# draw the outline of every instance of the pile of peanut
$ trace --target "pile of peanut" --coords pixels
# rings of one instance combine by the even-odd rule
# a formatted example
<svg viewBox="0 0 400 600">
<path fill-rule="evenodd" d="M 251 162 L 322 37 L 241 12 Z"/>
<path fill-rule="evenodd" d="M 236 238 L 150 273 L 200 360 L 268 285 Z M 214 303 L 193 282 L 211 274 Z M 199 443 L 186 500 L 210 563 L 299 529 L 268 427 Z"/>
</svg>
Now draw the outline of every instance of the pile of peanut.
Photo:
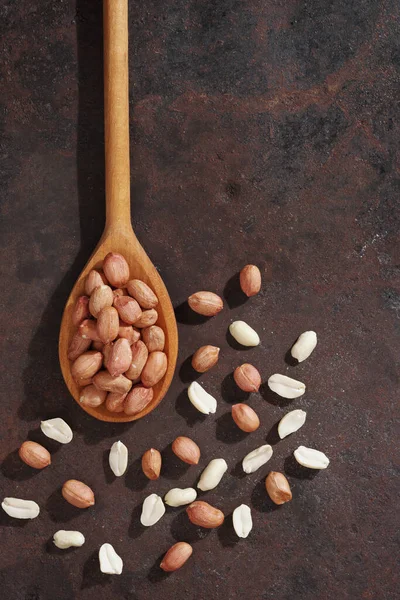
<svg viewBox="0 0 400 600">
<path fill-rule="evenodd" d="M 138 280 L 129 280 L 129 267 L 121 255 L 110 253 L 104 258 L 104 275 L 97 271 L 90 271 L 86 283 L 86 296 L 79 297 L 74 310 L 74 323 L 78 328 L 69 351 L 74 379 L 82 387 L 81 402 L 89 406 L 98 406 L 104 402 L 109 411 L 123 411 L 131 415 L 142 410 L 151 400 L 153 387 L 165 374 L 168 361 L 164 353 L 164 332 L 157 325 L 157 298 L 146 284 Z M 162 497 L 154 493 L 144 498 L 140 520 L 144 527 L 154 526 L 166 512 L 165 505 L 176 507 L 186 506 L 187 518 L 196 526 L 209 529 L 221 526 L 225 519 L 224 513 L 218 508 L 202 500 L 197 500 L 197 492 L 194 488 L 172 488 Z M 67 502 L 81 509 L 87 509 L 95 504 L 95 494 L 84 482 L 69 479 L 62 487 L 62 495 Z M 273 503 L 281 505 L 293 500 L 290 485 L 283 473 L 270 471 L 265 480 L 265 489 Z M 306 384 L 281 374 L 272 374 L 268 380 L 268 386 L 275 394 L 288 399 L 298 398 L 305 393 Z M 204 469 L 197 484 L 197 489 L 203 492 L 216 489 L 229 467 L 224 458 L 213 458 Z M 211 317 L 223 309 L 223 300 L 210 291 L 200 291 L 188 297 L 188 305 L 197 313 Z M 18 452 L 22 460 L 33 468 L 42 469 L 51 464 L 51 457 L 46 448 L 36 442 L 25 441 Z M 238 428 L 247 433 L 255 432 L 261 424 L 257 413 L 246 402 L 232 405 L 231 416 Z M 159 566 L 165 571 L 177 571 L 190 557 L 194 550 L 186 541 L 179 541 L 168 550 Z M 6 497 L 1 506 L 10 517 L 29 519 L 39 516 L 40 508 L 35 501 Z M 190 465 L 198 465 L 201 455 L 200 447 L 190 438 L 181 435 L 172 442 L 172 450 L 178 459 Z M 247 392 L 257 392 L 261 384 L 261 374 L 251 363 L 244 363 L 236 368 L 233 374 L 237 386 Z M 194 380 L 188 388 L 188 398 L 195 408 L 204 414 L 214 414 L 217 408 L 217 400 Z M 293 453 L 298 464 L 311 469 L 327 469 L 329 458 L 321 451 L 300 445 Z M 207 344 L 196 350 L 192 358 L 192 366 L 198 373 L 205 373 L 218 363 L 220 348 Z M 124 563 L 111 544 L 105 543 L 99 548 L 99 565 L 102 573 L 121 575 Z M 254 473 L 271 459 L 274 450 L 268 443 L 249 452 L 242 460 L 243 471 L 247 474 Z M 46 436 L 65 444 L 72 440 L 73 434 L 67 423 L 60 417 L 41 422 L 41 429 Z M 232 525 L 238 537 L 246 539 L 253 527 L 251 509 L 247 504 L 239 504 L 232 513 Z M 298 431 L 306 422 L 306 411 L 296 408 L 285 414 L 278 424 L 280 440 Z M 235 321 L 228 326 L 230 333 L 240 345 L 251 347 L 261 343 L 257 332 L 244 321 Z M 307 359 L 316 347 L 318 337 L 313 330 L 301 333 L 291 350 L 292 356 L 299 362 Z M 261 273 L 255 265 L 247 265 L 240 273 L 241 290 L 249 297 L 259 293 L 261 286 Z M 109 457 L 110 468 L 117 478 L 125 473 L 128 465 L 128 449 L 120 440 L 111 446 Z M 142 455 L 142 469 L 145 476 L 152 480 L 158 479 L 162 470 L 162 455 L 156 448 L 150 448 Z M 85 539 L 81 532 L 60 530 L 53 535 L 54 544 L 61 549 L 83 546 Z"/>
<path fill-rule="evenodd" d="M 140 413 L 153 400 L 153 388 L 164 376 L 167 369 L 167 357 L 164 352 L 165 336 L 163 329 L 157 325 L 158 315 L 156 308 L 158 304 L 158 298 L 149 286 L 141 280 L 130 278 L 129 264 L 121 254 L 110 253 L 105 256 L 102 267 L 103 271 L 91 270 L 86 277 L 85 286 L 86 295 L 79 296 L 73 309 L 72 320 L 77 329 L 71 341 L 68 351 L 68 358 L 72 361 L 71 373 L 78 386 L 82 388 L 80 395 L 80 403 L 85 406 L 96 407 L 104 404 L 109 412 L 123 412 L 130 416 Z"/>
</svg>

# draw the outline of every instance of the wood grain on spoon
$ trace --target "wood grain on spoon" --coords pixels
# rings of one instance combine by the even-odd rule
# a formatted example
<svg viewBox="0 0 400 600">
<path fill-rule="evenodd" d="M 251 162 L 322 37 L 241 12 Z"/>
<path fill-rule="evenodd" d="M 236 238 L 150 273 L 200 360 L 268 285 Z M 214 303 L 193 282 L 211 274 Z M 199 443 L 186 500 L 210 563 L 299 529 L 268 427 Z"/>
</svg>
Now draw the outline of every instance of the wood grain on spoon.
<svg viewBox="0 0 400 600">
<path fill-rule="evenodd" d="M 76 330 L 72 321 L 72 311 L 78 297 L 85 294 L 85 277 L 91 269 L 100 268 L 104 257 L 110 252 L 120 253 L 125 257 L 130 267 L 130 279 L 139 279 L 149 285 L 159 299 L 157 325 L 161 327 L 165 334 L 165 352 L 168 359 L 166 374 L 154 387 L 153 400 L 141 411 L 132 415 L 108 412 L 105 403 L 97 407 L 84 406 L 80 404 L 85 411 L 100 420 L 115 422 L 126 422 L 140 418 L 154 409 L 165 395 L 170 385 L 175 369 L 178 347 L 177 327 L 173 307 L 164 283 L 134 234 L 131 223 L 130 208 L 129 122 L 128 69 L 128 7 L 127 0 L 104 0 L 104 68 L 105 102 L 105 165 L 106 199 L 106 222 L 104 232 L 99 243 L 74 286 L 66 304 L 62 320 L 59 341 L 59 356 L 61 368 L 67 386 L 74 399 L 79 403 L 80 389 L 72 378 L 70 361 L 67 356 L 68 348 Z"/>
</svg>

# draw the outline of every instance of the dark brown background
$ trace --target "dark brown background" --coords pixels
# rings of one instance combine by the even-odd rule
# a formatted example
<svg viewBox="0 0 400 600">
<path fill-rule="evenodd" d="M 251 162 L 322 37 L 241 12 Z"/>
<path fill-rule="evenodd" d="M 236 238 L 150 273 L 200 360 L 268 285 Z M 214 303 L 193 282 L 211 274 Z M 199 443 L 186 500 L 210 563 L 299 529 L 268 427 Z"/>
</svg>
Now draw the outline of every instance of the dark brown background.
<svg viewBox="0 0 400 600">
<path fill-rule="evenodd" d="M 104 223 L 101 2 L 84 0 L 0 1 L 1 44 L 1 375 L 1 495 L 35 499 L 43 509 L 39 518 L 29 523 L 14 522 L 1 511 L 0 596 L 12 600 L 172 599 L 221 600 L 395 599 L 396 593 L 396 429 L 400 313 L 398 228 L 400 181 L 399 126 L 400 59 L 398 2 L 383 1 L 149 0 L 130 2 L 132 211 L 135 230 L 167 284 L 179 317 L 180 353 L 175 381 L 161 406 L 150 416 L 130 426 L 112 426 L 91 420 L 69 397 L 58 369 L 57 341 L 61 312 L 71 286 L 99 238 Z M 229 516 L 220 531 L 206 532 L 188 524 L 184 511 L 169 509 L 160 523 L 146 530 L 139 525 L 140 505 L 146 494 L 194 484 L 211 457 L 226 457 L 230 470 L 216 490 L 203 496 L 229 514 L 240 502 L 251 504 L 255 526 L 248 540 L 236 540 Z M 230 404 L 238 399 L 229 374 L 244 359 L 254 363 L 266 378 L 278 371 L 303 379 L 308 388 L 305 397 L 287 403 L 264 389 L 249 400 L 261 417 L 262 427 L 252 435 L 241 435 L 229 419 Z M 219 400 L 217 414 L 203 419 L 189 404 L 185 390 L 193 375 L 186 359 L 203 342 L 221 345 L 221 363 L 199 379 Z M 205 288 L 226 295 L 226 310 L 205 324 L 190 318 L 182 303 L 190 293 Z M 20 465 L 14 452 L 27 437 L 41 441 L 54 452 L 52 466 L 39 473 Z M 96 506 L 86 512 L 68 507 L 60 497 L 60 484 L 71 477 L 85 480 L 96 492 Z M 168 577 L 158 571 L 159 558 L 175 540 L 193 541 L 195 555 L 183 570 Z M 293 488 L 293 502 L 276 510 L 266 496 L 263 481 L 270 468 L 285 471 Z M 248 261 L 260 265 L 264 275 L 263 293 L 246 303 L 236 290 L 235 274 Z M 244 318 L 260 332 L 262 345 L 249 351 L 232 349 L 225 332 L 234 318 Z M 298 334 L 309 327 L 318 331 L 319 345 L 310 359 L 298 367 L 288 366 L 284 356 Z M 308 473 L 293 464 L 291 453 L 301 443 L 324 450 L 332 462 L 327 471 Z M 203 452 L 200 466 L 185 469 L 172 456 L 169 443 L 179 434 L 192 435 Z M 76 433 L 72 444 L 62 447 L 40 436 L 39 419 L 64 416 Z M 307 409 L 307 423 L 297 434 L 277 444 L 275 424 L 289 407 Z M 140 455 L 151 445 L 164 451 L 165 469 L 159 482 L 145 482 L 139 468 Z M 275 445 L 271 463 L 246 478 L 239 467 L 243 455 L 266 441 Z M 125 561 L 121 577 L 100 575 L 96 554 L 100 543 L 111 542 Z M 119 438 L 131 449 L 127 476 L 114 480 L 107 466 L 108 449 Z M 80 549 L 63 552 L 52 547 L 51 536 L 59 528 L 81 529 L 88 542 Z"/>
</svg>

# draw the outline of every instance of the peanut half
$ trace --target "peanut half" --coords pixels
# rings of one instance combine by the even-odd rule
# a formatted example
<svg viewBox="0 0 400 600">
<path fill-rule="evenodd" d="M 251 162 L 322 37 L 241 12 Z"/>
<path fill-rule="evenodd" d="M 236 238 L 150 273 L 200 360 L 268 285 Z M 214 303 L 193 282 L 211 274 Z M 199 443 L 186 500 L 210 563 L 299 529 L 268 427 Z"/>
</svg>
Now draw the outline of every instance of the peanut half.
<svg viewBox="0 0 400 600">
<path fill-rule="evenodd" d="M 242 462 L 242 467 L 244 472 L 248 474 L 254 472 L 269 461 L 273 454 L 273 450 L 270 444 L 266 444 L 254 450 L 245 456 Z"/>
<path fill-rule="evenodd" d="M 49 438 L 64 444 L 71 442 L 73 437 L 73 433 L 69 425 L 60 417 L 55 418 L 46 420 L 41 422 L 40 427 L 42 432 Z"/>
<path fill-rule="evenodd" d="M 215 398 L 205 391 L 203 387 L 194 380 L 190 385 L 188 389 L 188 396 L 190 401 L 197 410 L 202 413 L 205 414 L 215 413 L 217 408 L 217 402 Z"/>
<path fill-rule="evenodd" d="M 159 521 L 165 513 L 165 507 L 161 497 L 153 493 L 144 500 L 142 508 L 141 520 L 141 524 L 147 527 L 153 525 Z"/>
<path fill-rule="evenodd" d="M 128 461 L 128 450 L 126 446 L 121 441 L 117 441 L 112 445 L 109 456 L 109 464 L 111 469 L 115 476 L 119 477 L 123 475 L 127 469 Z"/>
<path fill-rule="evenodd" d="M 305 393 L 306 387 L 304 383 L 298 381 L 281 374 L 273 374 L 268 380 L 268 385 L 271 390 L 282 397 L 292 399 L 299 397 Z"/>
<path fill-rule="evenodd" d="M 297 462 L 301 465 L 308 468 L 315 469 L 326 469 L 330 463 L 329 459 L 323 452 L 313 449 L 302 446 L 299 446 L 294 452 L 294 456 Z"/>
<path fill-rule="evenodd" d="M 33 501 L 20 499 L 11 497 L 6 497 L 3 501 L 1 506 L 6 513 L 11 517 L 19 519 L 32 519 L 37 517 L 40 512 L 40 508 L 37 503 Z"/>
<path fill-rule="evenodd" d="M 246 504 L 242 504 L 233 511 L 232 520 L 234 529 L 239 538 L 247 538 L 252 529 L 253 525 L 250 507 Z"/>
<path fill-rule="evenodd" d="M 202 491 L 208 491 L 217 487 L 221 480 L 224 474 L 227 470 L 228 466 L 224 459 L 212 459 L 202 473 L 200 479 L 197 485 L 198 489 Z"/>
<path fill-rule="evenodd" d="M 99 552 L 99 560 L 100 568 L 101 572 L 107 574 L 111 575 L 115 574 L 120 575 L 123 569 L 123 562 L 120 556 L 116 552 L 111 544 L 105 543 L 100 547 Z"/>
<path fill-rule="evenodd" d="M 306 420 L 306 412 L 300 409 L 296 409 L 286 414 L 280 421 L 278 425 L 278 433 L 280 438 L 282 439 L 295 432 L 301 428 L 304 424 Z"/>
</svg>

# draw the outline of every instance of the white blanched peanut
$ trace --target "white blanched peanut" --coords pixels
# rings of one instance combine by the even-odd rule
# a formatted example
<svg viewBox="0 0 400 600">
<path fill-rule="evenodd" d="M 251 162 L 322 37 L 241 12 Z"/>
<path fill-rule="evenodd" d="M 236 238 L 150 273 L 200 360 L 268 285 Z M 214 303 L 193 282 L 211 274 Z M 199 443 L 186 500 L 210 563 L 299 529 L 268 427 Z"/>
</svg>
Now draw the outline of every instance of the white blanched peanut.
<svg viewBox="0 0 400 600">
<path fill-rule="evenodd" d="M 53 542 L 57 548 L 62 549 L 66 549 L 72 547 L 81 547 L 85 542 L 85 538 L 82 533 L 78 531 L 68 530 L 58 530 L 53 536 Z"/>
<path fill-rule="evenodd" d="M 248 474 L 254 472 L 269 461 L 273 454 L 273 449 L 268 443 L 254 450 L 245 456 L 242 462 L 243 471 Z"/>
<path fill-rule="evenodd" d="M 2 503 L 2 507 L 5 512 L 11 517 L 19 519 L 33 519 L 39 515 L 40 509 L 37 503 L 33 501 L 20 499 L 11 497 L 5 497 Z"/>
<path fill-rule="evenodd" d="M 179 488 L 173 488 L 164 496 L 164 502 L 168 505 L 172 507 L 177 507 L 189 504 L 195 500 L 197 496 L 197 491 L 193 488 L 187 488 L 183 489 Z"/>
<path fill-rule="evenodd" d="M 99 557 L 100 569 L 102 573 L 109 574 L 114 574 L 121 575 L 123 567 L 123 562 L 120 556 L 116 552 L 111 544 L 105 543 L 100 547 L 99 552 Z"/>
<path fill-rule="evenodd" d="M 295 410 L 291 411 L 284 416 L 279 423 L 278 428 L 278 433 L 280 438 L 282 439 L 295 432 L 301 428 L 304 424 L 306 420 L 306 412 L 300 409 Z"/>
<path fill-rule="evenodd" d="M 165 513 L 165 506 L 163 502 L 161 497 L 154 493 L 145 498 L 143 504 L 142 511 L 140 520 L 142 525 L 147 526 L 151 526 L 158 522 Z"/>
<path fill-rule="evenodd" d="M 260 339 L 256 331 L 243 321 L 235 321 L 229 326 L 229 330 L 233 338 L 240 344 L 247 347 L 257 346 L 260 342 Z"/>
<path fill-rule="evenodd" d="M 212 413 L 213 415 L 216 411 L 217 406 L 217 402 L 215 398 L 205 391 L 203 387 L 194 380 L 190 385 L 188 389 L 188 396 L 190 401 L 197 410 L 206 415 Z"/>
<path fill-rule="evenodd" d="M 298 360 L 298 362 L 302 362 L 309 357 L 315 348 L 317 344 L 317 336 L 316 332 L 312 331 L 306 331 L 301 334 L 291 349 L 291 353 L 292 357 Z"/>
<path fill-rule="evenodd" d="M 306 387 L 304 383 L 298 381 L 281 374 L 273 374 L 268 380 L 268 385 L 271 390 L 282 397 L 292 399 L 299 397 L 305 393 Z"/>
<path fill-rule="evenodd" d="M 115 476 L 119 477 L 123 475 L 127 469 L 128 459 L 128 449 L 121 441 L 117 441 L 112 445 L 109 456 L 109 465 Z"/>
<path fill-rule="evenodd" d="M 228 466 L 224 459 L 212 459 L 202 473 L 199 481 L 197 485 L 198 489 L 203 491 L 207 491 L 215 488 L 220 482 L 224 474 L 227 470 Z"/>
<path fill-rule="evenodd" d="M 233 526 L 236 533 L 240 538 L 247 538 L 252 529 L 253 525 L 250 507 L 246 504 L 242 504 L 234 510 L 232 517 L 233 522 Z"/>
<path fill-rule="evenodd" d="M 294 452 L 294 456 L 297 462 L 301 465 L 308 468 L 315 469 L 326 469 L 330 462 L 328 458 L 323 452 L 313 449 L 302 446 L 299 446 Z"/>
<path fill-rule="evenodd" d="M 42 432 L 48 437 L 61 443 L 65 444 L 71 442 L 73 435 L 72 431 L 69 425 L 61 418 L 55 418 L 42 421 L 40 427 Z"/>
</svg>

